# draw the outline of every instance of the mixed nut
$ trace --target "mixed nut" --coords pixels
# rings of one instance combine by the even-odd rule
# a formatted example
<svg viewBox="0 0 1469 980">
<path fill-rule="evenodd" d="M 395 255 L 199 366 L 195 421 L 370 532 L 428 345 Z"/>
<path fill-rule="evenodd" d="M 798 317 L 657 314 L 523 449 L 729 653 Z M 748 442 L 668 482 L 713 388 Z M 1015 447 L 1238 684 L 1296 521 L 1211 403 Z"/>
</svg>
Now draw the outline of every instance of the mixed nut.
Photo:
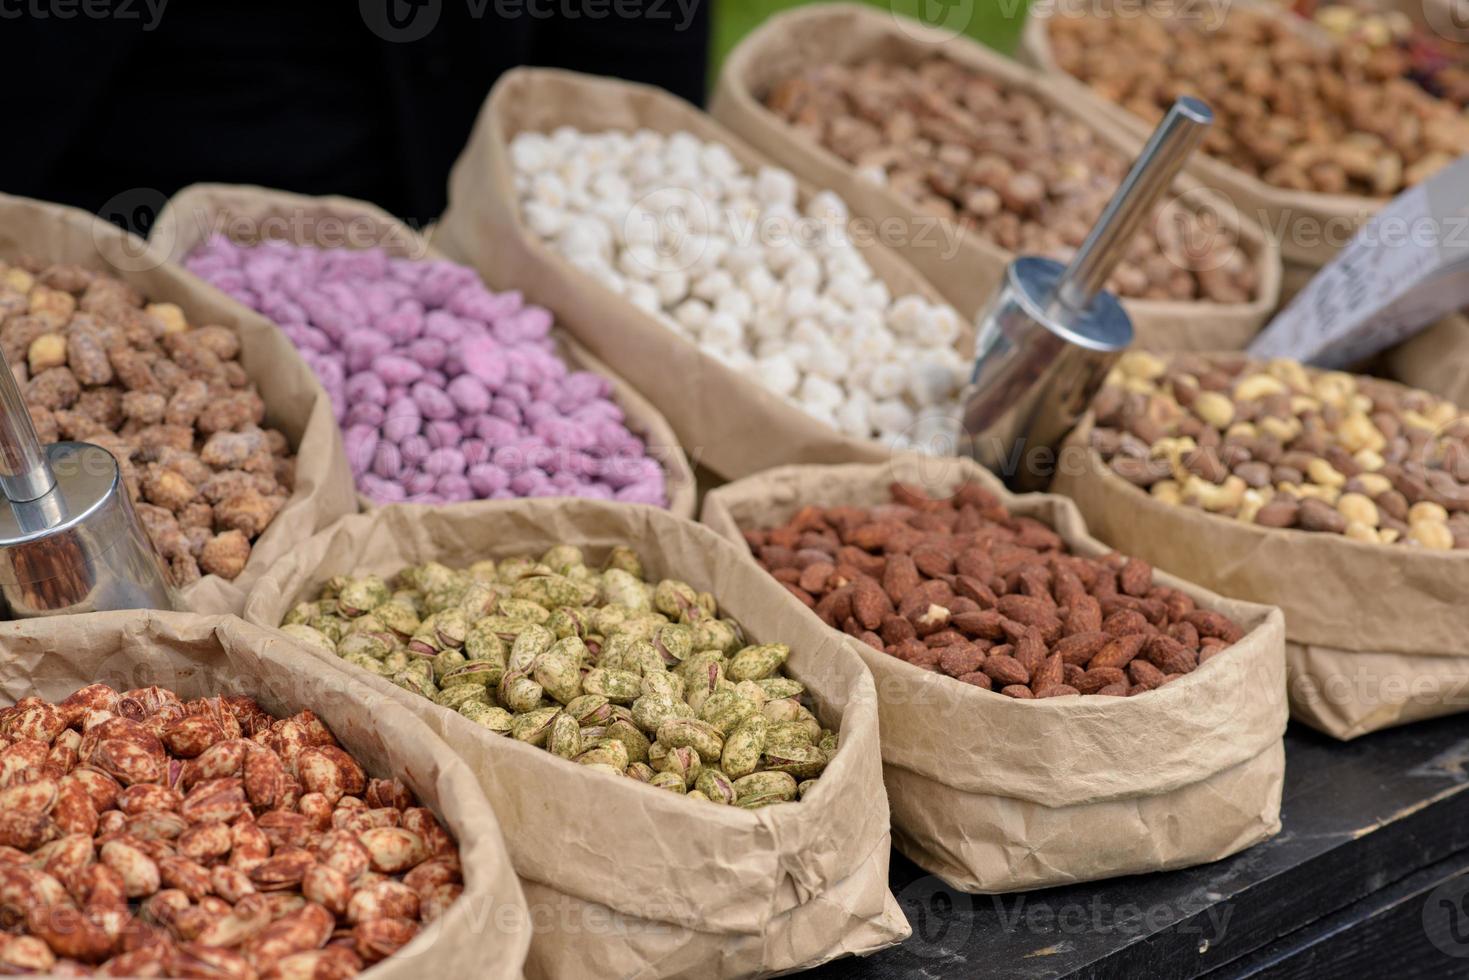
<svg viewBox="0 0 1469 980">
<path fill-rule="evenodd" d="M 1130 164 L 1086 123 L 1047 105 L 1041 98 L 944 58 L 931 57 L 915 65 L 879 60 L 814 66 L 775 85 L 765 97 L 766 106 L 795 128 L 855 166 L 861 176 L 890 188 L 925 213 L 957 222 L 1012 252 L 1070 260 L 1116 189 Z M 1124 297 L 1242 303 L 1253 298 L 1258 284 L 1255 268 L 1228 228 L 1206 228 L 1208 217 L 1165 201 L 1136 234 L 1129 252 L 1112 276 L 1110 287 Z"/>
<path fill-rule="evenodd" d="M 1440 36 L 1426 27 L 1419 27 L 1402 9 L 1385 9 L 1370 0 L 1353 0 L 1349 3 L 1318 4 L 1315 0 L 1280 0 L 1290 9 L 1338 37 L 1354 59 L 1379 59 L 1394 62 L 1398 74 L 1413 81 L 1430 93 L 1461 107 L 1469 106 L 1469 52 L 1462 43 Z M 1426 14 L 1433 0 L 1423 6 Z"/>
<path fill-rule="evenodd" d="M 1310 369 L 1288 359 L 1261 363 L 1240 355 L 1177 355 L 1170 359 L 1135 350 L 1124 355 L 1091 406 L 1097 420 L 1090 442 L 1115 473 L 1161 500 L 1264 526 L 1341 534 L 1356 540 L 1440 550 L 1469 549 L 1469 419 L 1454 405 L 1427 393 L 1369 377 Z"/>
<path fill-rule="evenodd" d="M 235 331 L 220 325 L 191 325 L 177 304 L 147 303 L 138 291 L 120 279 L 74 265 L 50 265 L 24 259 L 10 266 L 0 261 L 0 348 L 20 384 L 42 443 L 73 439 L 99 445 L 114 454 L 141 518 L 176 585 L 185 585 L 207 574 L 236 579 L 249 559 L 252 545 L 286 503 L 292 491 L 295 459 L 285 435 L 264 427 L 265 406 L 238 359 L 241 347 Z"/>
<path fill-rule="evenodd" d="M 892 484 L 890 505 L 802 507 L 783 526 L 742 532 L 759 563 L 825 623 L 920 668 L 1019 699 L 1083 695 L 1131 696 L 1144 693 L 1189 673 L 1242 638 L 1245 632 L 1225 615 L 1198 607 L 1187 594 L 1153 582 L 1153 569 L 1144 561 L 1114 554 L 1100 560 L 1071 555 L 1057 532 L 1031 517 L 1011 515 L 995 494 L 978 484 L 968 482 L 946 498 L 932 498 L 912 486 Z"/>
<path fill-rule="evenodd" d="M 28 696 L 0 714 L 0 922 L 0 972 L 66 975 L 208 977 L 347 977 L 399 950 L 462 893 L 458 849 L 448 833 L 399 780 L 370 778 L 310 710 L 277 720 L 246 696 L 210 697 L 187 701 L 159 686 L 122 692 L 95 683 L 54 704 Z"/>
<path fill-rule="evenodd" d="M 1424 180 L 1469 149 L 1469 126 L 1456 105 L 1434 97 L 1401 75 L 1399 60 L 1387 51 L 1362 59 L 1359 51 L 1334 42 L 1314 43 L 1299 32 L 1288 14 L 1231 4 L 1216 26 L 1209 17 L 1189 16 L 1181 5 L 1163 0 L 1146 0 L 1114 11 L 1111 4 L 1088 4 L 1085 11 L 1061 11 L 1046 20 L 1055 63 L 1105 97 L 1150 122 L 1157 122 L 1179 95 L 1200 96 L 1212 106 L 1217 120 L 1202 144 L 1210 154 L 1282 189 L 1386 197 Z"/>
<path fill-rule="evenodd" d="M 551 133 L 521 132 L 508 146 L 520 210 L 529 229 L 573 264 L 707 353 L 823 423 L 849 436 L 922 451 L 952 443 L 958 394 L 969 367 L 958 351 L 966 326 L 954 310 L 916 293 L 895 297 L 863 256 L 843 199 L 827 190 L 802 200 L 795 176 L 777 167 L 745 168 L 726 145 L 683 132 L 587 133 L 565 126 Z"/>
<path fill-rule="evenodd" d="M 524 302 L 519 292 L 491 293 L 473 269 L 448 261 L 393 258 L 381 249 L 325 249 L 272 240 L 250 248 L 217 234 L 199 246 L 184 262 L 188 269 L 279 324 L 327 390 L 344 433 L 348 459 L 359 489 L 374 502 L 447 502 L 484 498 L 575 496 L 667 506 L 664 471 L 625 424 L 622 409 L 610 399 L 610 381 L 590 372 L 571 372 L 555 352 L 550 311 Z"/>
<path fill-rule="evenodd" d="M 783 643 L 749 643 L 737 621 L 721 617 L 714 597 L 678 580 L 645 581 L 643 563 L 631 548 L 614 547 L 600 571 L 589 566 L 580 548 L 562 544 L 543 553 L 475 563 L 461 572 L 433 562 L 401 570 L 390 585 L 378 576 L 332 578 L 316 600 L 299 604 L 287 616 L 282 629 L 298 640 L 367 669 L 482 726 L 610 775 L 629 777 L 691 798 L 754 809 L 803 797 L 838 749 L 838 735 L 823 727 L 808 707 L 805 686 L 782 671 L 791 649 Z"/>
</svg>

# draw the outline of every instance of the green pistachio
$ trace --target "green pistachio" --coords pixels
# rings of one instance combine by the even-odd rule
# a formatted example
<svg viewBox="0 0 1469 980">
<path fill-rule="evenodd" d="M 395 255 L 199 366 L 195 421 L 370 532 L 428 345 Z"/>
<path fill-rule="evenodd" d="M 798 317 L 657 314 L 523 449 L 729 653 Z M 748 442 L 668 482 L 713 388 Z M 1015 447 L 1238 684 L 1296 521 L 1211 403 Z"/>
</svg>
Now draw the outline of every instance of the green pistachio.
<svg viewBox="0 0 1469 980">
<path fill-rule="evenodd" d="M 628 777 L 643 782 L 649 782 L 655 775 L 654 770 L 644 762 L 632 762 L 626 769 L 624 774 Z"/>
<path fill-rule="evenodd" d="M 546 707 L 532 710 L 517 714 L 512 721 L 510 733 L 512 738 L 537 746 L 544 745 L 549 736 L 554 719 L 560 713 L 558 708 Z"/>
<path fill-rule="evenodd" d="M 440 682 L 442 687 L 447 688 L 462 685 L 467 685 L 486 689 L 497 687 L 503 678 L 506 671 L 504 665 L 493 661 L 477 660 L 470 660 L 445 672 Z"/>
<path fill-rule="evenodd" d="M 737 727 L 725 740 L 721 757 L 721 769 L 734 780 L 754 772 L 760 761 L 765 745 L 765 740 L 769 724 L 762 715 L 753 715 Z"/>
<path fill-rule="evenodd" d="M 435 681 L 441 683 L 445 675 L 451 670 L 468 662 L 463 653 L 454 649 L 446 649 L 430 660 Z"/>
<path fill-rule="evenodd" d="M 556 641 L 556 637 L 548 628 L 538 625 L 530 625 L 516 639 L 511 648 L 508 660 L 509 670 L 528 670 L 537 658 L 548 651 Z"/>
<path fill-rule="evenodd" d="M 673 619 L 678 619 L 688 610 L 698 605 L 698 592 L 691 586 L 684 582 L 670 579 L 664 579 L 658 583 L 654 592 L 653 605 L 657 611 Z"/>
<path fill-rule="evenodd" d="M 475 623 L 466 636 L 463 649 L 468 657 L 475 660 L 496 660 L 504 663 L 508 656 L 506 642 L 493 630 L 493 620 L 484 619 Z"/>
<path fill-rule="evenodd" d="M 282 622 L 282 626 L 303 625 L 309 625 L 321 617 L 321 602 L 302 602 L 296 604 L 286 615 Z"/>
<path fill-rule="evenodd" d="M 517 673 L 507 673 L 499 686 L 499 701 L 514 712 L 523 712 L 537 710 L 541 704 L 544 691 L 542 685 L 526 675 Z"/>
<path fill-rule="evenodd" d="M 335 600 L 352 580 L 349 576 L 337 575 L 328 579 L 322 586 L 320 596 L 324 599 Z"/>
<path fill-rule="evenodd" d="M 675 747 L 689 747 L 697 751 L 702 762 L 714 762 L 720 760 L 724 739 L 720 732 L 712 725 L 694 718 L 671 718 L 662 722 L 657 729 L 655 741 Z"/>
<path fill-rule="evenodd" d="M 556 645 L 536 659 L 532 671 L 533 678 L 551 698 L 566 705 L 581 694 L 582 684 L 581 662 L 571 649 L 562 648 L 562 641 L 558 641 Z M 580 647 L 580 640 L 572 640 Z"/>
<path fill-rule="evenodd" d="M 305 646 L 319 652 L 334 655 L 339 655 L 336 647 L 329 638 L 318 630 L 300 623 L 293 623 L 280 627 L 283 633 Z"/>
<path fill-rule="evenodd" d="M 653 673 L 646 673 L 642 677 L 640 690 L 642 694 L 663 694 L 677 700 L 683 700 L 685 688 L 683 680 L 677 675 L 664 671 Z"/>
<path fill-rule="evenodd" d="M 628 758 L 631 762 L 642 762 L 646 761 L 651 742 L 633 722 L 620 718 L 607 726 L 606 735 L 623 743 L 626 749 Z"/>
<path fill-rule="evenodd" d="M 477 685 L 461 684 L 456 686 L 442 687 L 433 698 L 436 704 L 451 710 L 460 711 L 464 705 L 474 702 L 489 704 L 489 693 L 486 688 Z"/>
<path fill-rule="evenodd" d="M 350 580 L 337 596 L 339 609 L 344 616 L 356 617 L 372 611 L 389 600 L 390 592 L 385 582 L 376 575 Z"/>
<path fill-rule="evenodd" d="M 509 711 L 480 701 L 472 701 L 460 706 L 459 711 L 464 717 L 479 726 L 501 735 L 509 735 L 512 729 L 513 717 Z"/>
<path fill-rule="evenodd" d="M 585 747 L 573 760 L 584 765 L 601 763 L 612 767 L 620 773 L 630 764 L 627 748 L 623 742 L 612 738 L 604 738 L 589 747 Z"/>
<path fill-rule="evenodd" d="M 759 772 L 734 779 L 733 786 L 737 801 L 743 806 L 747 800 L 775 797 L 782 802 L 794 799 L 797 789 L 797 780 L 787 772 Z"/>
<path fill-rule="evenodd" d="M 790 651 L 788 644 L 771 643 L 746 647 L 732 657 L 727 672 L 729 679 L 736 682 L 747 680 L 757 680 L 768 677 L 781 667 L 789 657 Z"/>
<path fill-rule="evenodd" d="M 564 606 L 553 611 L 546 624 L 558 638 L 573 636 L 584 639 L 590 635 L 595 612 L 588 606 Z"/>
<path fill-rule="evenodd" d="M 566 704 L 565 711 L 577 720 L 578 724 L 583 726 L 604 723 L 611 717 L 610 703 L 605 696 L 594 694 L 584 694 L 575 698 Z"/>
<path fill-rule="evenodd" d="M 639 612 L 651 609 L 652 604 L 643 582 L 639 579 L 620 569 L 613 568 L 606 571 L 602 576 L 601 593 L 609 604 L 624 607 L 631 612 Z"/>
<path fill-rule="evenodd" d="M 512 620 L 540 625 L 544 625 L 550 618 L 550 610 L 540 604 L 528 600 L 512 598 L 501 599 L 499 606 L 499 615 L 504 616 Z"/>
<path fill-rule="evenodd" d="M 678 773 L 664 772 L 657 772 L 649 781 L 649 785 L 679 794 L 687 794 L 687 782 Z"/>
<path fill-rule="evenodd" d="M 798 778 L 812 778 L 818 776 L 827 764 L 827 755 L 818 747 L 808 743 L 805 744 L 774 747 L 767 745 L 763 758 L 766 770 L 786 772 Z"/>
<path fill-rule="evenodd" d="M 716 768 L 705 766 L 701 770 L 695 782 L 696 789 L 704 794 L 711 801 L 723 804 L 733 804 L 736 798 L 733 782 L 726 774 Z"/>
<path fill-rule="evenodd" d="M 562 710 L 553 718 L 547 740 L 547 748 L 554 754 L 567 759 L 575 757 L 581 750 L 581 730 L 576 720 Z"/>
<path fill-rule="evenodd" d="M 627 671 L 594 668 L 584 676 L 581 688 L 587 693 L 600 694 L 608 698 L 612 703 L 631 704 L 640 696 L 640 676 Z"/>
</svg>

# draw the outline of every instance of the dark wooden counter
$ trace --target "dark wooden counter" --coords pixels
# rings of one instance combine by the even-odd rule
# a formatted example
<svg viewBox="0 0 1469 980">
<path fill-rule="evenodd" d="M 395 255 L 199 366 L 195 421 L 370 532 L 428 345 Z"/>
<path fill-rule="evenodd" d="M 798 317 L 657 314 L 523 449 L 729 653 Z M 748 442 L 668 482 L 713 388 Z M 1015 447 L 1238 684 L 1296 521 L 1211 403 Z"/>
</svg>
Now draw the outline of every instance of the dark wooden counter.
<svg viewBox="0 0 1469 980">
<path fill-rule="evenodd" d="M 1011 895 L 973 896 L 953 891 L 894 852 L 890 880 L 915 932 L 903 945 L 863 959 L 844 959 L 808 973 L 804 977 L 897 980 L 986 977 L 1222 977 L 1469 976 L 1469 720 L 1450 718 L 1377 733 L 1343 744 L 1293 724 L 1287 735 L 1287 765 L 1281 834 L 1227 860 L 1196 868 Z"/>
</svg>

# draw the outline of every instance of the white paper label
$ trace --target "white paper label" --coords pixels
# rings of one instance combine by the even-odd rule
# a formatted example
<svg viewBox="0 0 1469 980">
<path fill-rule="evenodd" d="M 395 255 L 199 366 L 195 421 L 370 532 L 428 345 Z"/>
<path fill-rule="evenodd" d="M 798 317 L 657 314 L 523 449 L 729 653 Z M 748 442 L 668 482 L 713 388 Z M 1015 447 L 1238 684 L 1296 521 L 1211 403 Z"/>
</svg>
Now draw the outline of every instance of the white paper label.
<svg viewBox="0 0 1469 980">
<path fill-rule="evenodd" d="M 1251 343 L 1249 353 L 1260 358 L 1291 358 L 1328 368 L 1347 367 L 1401 341 L 1452 312 L 1469 305 L 1469 156 L 1446 167 L 1425 183 L 1404 191 L 1370 219 L 1334 260 L 1321 270 Z"/>
</svg>

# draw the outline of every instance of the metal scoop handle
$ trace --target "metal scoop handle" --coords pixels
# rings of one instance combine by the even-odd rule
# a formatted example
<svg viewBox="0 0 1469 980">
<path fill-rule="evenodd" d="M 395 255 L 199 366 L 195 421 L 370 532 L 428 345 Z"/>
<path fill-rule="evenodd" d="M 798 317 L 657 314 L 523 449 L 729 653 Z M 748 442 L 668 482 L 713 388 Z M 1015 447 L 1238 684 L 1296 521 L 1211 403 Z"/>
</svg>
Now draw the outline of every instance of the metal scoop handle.
<svg viewBox="0 0 1469 980">
<path fill-rule="evenodd" d="M 1126 253 L 1140 224 L 1151 212 L 1160 195 L 1168 188 L 1202 139 L 1213 118 L 1212 110 L 1200 100 L 1182 96 L 1174 104 L 1153 134 L 1059 281 L 1049 314 L 1064 317 L 1065 313 L 1055 308 L 1058 303 L 1073 313 L 1085 311 Z"/>
<path fill-rule="evenodd" d="M 56 486 L 56 480 L 47 456 L 43 451 L 30 414 L 15 377 L 4 356 L 0 352 L 0 488 L 8 500 L 15 503 L 32 501 L 44 496 Z"/>
</svg>

